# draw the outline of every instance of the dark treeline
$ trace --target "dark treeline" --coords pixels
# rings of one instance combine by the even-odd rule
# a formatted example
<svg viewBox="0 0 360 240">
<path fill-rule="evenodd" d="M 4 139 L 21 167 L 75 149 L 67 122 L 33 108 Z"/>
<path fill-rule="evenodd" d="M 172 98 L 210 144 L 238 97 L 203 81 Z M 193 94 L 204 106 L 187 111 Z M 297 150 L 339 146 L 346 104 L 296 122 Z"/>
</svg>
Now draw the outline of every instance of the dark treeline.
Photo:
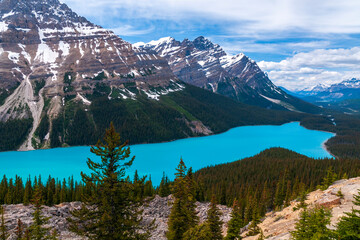
<svg viewBox="0 0 360 240">
<path fill-rule="evenodd" d="M 330 139 L 326 143 L 328 150 L 334 155 L 340 158 L 357 158 L 360 154 L 360 117 L 355 115 L 350 115 L 332 111 L 330 110 L 325 110 L 327 115 L 331 116 L 331 117 L 322 116 L 322 117 L 314 115 L 306 117 L 301 120 L 301 125 L 311 129 L 321 130 L 336 133 L 336 136 Z M 334 119 L 335 125 L 330 119 L 330 118 Z"/>
<path fill-rule="evenodd" d="M 9 120 L 6 122 L 1 122 L 0 120 L 0 151 L 4 151 L 16 149 L 21 145 L 28 134 L 32 125 L 33 120 L 29 118 L 30 119 L 21 119 Z"/>
<path fill-rule="evenodd" d="M 63 180 L 56 179 L 50 176 L 44 181 L 41 176 L 31 179 L 30 177 L 25 180 L 18 176 L 14 178 L 8 178 L 4 175 L 0 184 L 0 204 L 17 204 L 22 203 L 26 205 L 29 204 L 34 197 L 35 189 L 39 188 L 42 195 L 41 197 L 44 204 L 50 206 L 64 202 L 83 201 L 84 195 L 92 194 L 90 193 L 94 190 L 93 186 L 88 186 L 81 181 L 74 181 L 73 176 Z M 140 199 L 144 197 L 152 196 L 157 193 L 152 184 L 151 180 L 147 180 L 140 178 L 136 172 L 132 181 L 129 177 L 125 180 L 134 186 L 134 196 Z"/>
<path fill-rule="evenodd" d="M 338 157 L 346 158 L 344 157 L 358 158 L 360 155 L 360 118 L 357 116 L 349 116 L 345 114 L 335 114 L 336 127 L 334 132 L 338 135 L 331 139 L 326 143 L 330 152 Z"/>
</svg>

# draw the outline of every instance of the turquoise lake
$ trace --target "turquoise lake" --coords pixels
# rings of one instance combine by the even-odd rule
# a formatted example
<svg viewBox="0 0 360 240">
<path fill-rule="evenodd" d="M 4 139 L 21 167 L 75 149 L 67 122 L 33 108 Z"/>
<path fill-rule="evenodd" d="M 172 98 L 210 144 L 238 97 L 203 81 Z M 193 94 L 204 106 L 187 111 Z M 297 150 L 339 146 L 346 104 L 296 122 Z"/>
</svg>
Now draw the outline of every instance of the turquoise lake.
<svg viewBox="0 0 360 240">
<path fill-rule="evenodd" d="M 262 151 L 271 147 L 283 147 L 311 157 L 317 158 L 332 157 L 323 147 L 323 143 L 335 135 L 327 132 L 310 130 L 303 128 L 297 121 L 279 126 L 246 126 L 234 128 L 224 133 L 210 136 L 184 139 L 163 143 L 134 145 L 130 147 L 132 155 L 136 156 L 133 166 L 128 171 L 131 177 L 136 168 L 140 175 L 151 175 L 154 184 L 159 184 L 164 171 L 172 179 L 177 165 L 181 156 L 186 165 L 196 170 L 211 165 L 229 162 L 252 156 Z M 5 174 L 9 177 L 14 177 L 16 174 L 24 178 L 41 174 L 45 180 L 49 175 L 60 178 L 68 177 L 73 175 L 76 180 L 80 180 L 80 172 L 85 170 L 87 173 L 86 157 L 97 159 L 90 153 L 89 147 L 73 147 L 31 151 L 23 152 L 0 152 L 0 163 L 1 167 L 0 174 Z"/>
</svg>

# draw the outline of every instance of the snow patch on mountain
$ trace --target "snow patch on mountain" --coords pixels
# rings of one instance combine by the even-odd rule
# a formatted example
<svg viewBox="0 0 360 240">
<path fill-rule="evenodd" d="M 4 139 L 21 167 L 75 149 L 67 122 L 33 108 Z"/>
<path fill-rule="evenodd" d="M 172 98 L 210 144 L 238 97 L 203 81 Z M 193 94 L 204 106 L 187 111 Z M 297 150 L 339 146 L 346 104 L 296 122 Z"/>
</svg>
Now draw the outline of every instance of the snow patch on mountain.
<svg viewBox="0 0 360 240">
<path fill-rule="evenodd" d="M 42 43 L 38 45 L 38 48 L 35 59 L 36 60 L 40 62 L 47 63 L 51 63 L 55 62 L 59 54 L 55 51 L 53 51 L 46 43 Z"/>
<path fill-rule="evenodd" d="M 235 56 L 233 56 L 227 55 L 220 58 L 220 62 L 222 67 L 226 69 L 227 68 L 237 63 L 242 60 L 245 56 L 243 53 L 241 53 Z"/>
<path fill-rule="evenodd" d="M 6 23 L 1 21 L 0 24 L 0 32 L 4 32 L 8 30 L 8 24 L 6 24 Z"/>
<path fill-rule="evenodd" d="M 10 11 L 10 12 L 3 15 L 2 18 L 3 19 L 4 19 L 15 14 L 15 12 L 14 11 Z"/>
</svg>

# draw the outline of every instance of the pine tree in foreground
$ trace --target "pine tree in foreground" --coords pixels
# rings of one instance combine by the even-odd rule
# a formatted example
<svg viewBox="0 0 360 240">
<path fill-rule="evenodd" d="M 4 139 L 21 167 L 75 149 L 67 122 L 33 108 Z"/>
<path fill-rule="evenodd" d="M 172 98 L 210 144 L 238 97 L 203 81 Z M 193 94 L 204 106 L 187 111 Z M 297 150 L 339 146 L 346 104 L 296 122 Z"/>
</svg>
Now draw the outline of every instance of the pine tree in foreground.
<svg viewBox="0 0 360 240">
<path fill-rule="evenodd" d="M 33 223 L 28 227 L 30 239 L 37 240 L 41 240 L 48 239 L 49 235 L 48 236 L 49 230 L 49 229 L 44 227 L 44 225 L 48 223 L 49 218 L 43 216 L 42 213 L 42 209 L 41 205 L 43 204 L 42 193 L 41 189 L 39 185 L 38 184 L 35 188 L 32 202 L 33 202 L 35 209 L 36 210 L 32 213 L 33 219 Z"/>
<path fill-rule="evenodd" d="M 262 230 L 260 230 L 260 234 L 258 238 L 256 239 L 259 240 L 265 240 L 265 238 L 264 234 Z"/>
<path fill-rule="evenodd" d="M 215 197 L 213 194 L 209 209 L 207 213 L 208 216 L 207 217 L 206 224 L 208 224 L 210 229 L 211 237 L 212 240 L 221 240 L 223 239 L 222 232 L 222 226 L 223 222 L 220 219 L 221 214 L 220 213 L 217 207 Z"/>
<path fill-rule="evenodd" d="M 198 222 L 198 218 L 196 214 L 195 207 L 196 209 L 195 200 L 195 191 L 193 188 L 193 178 L 191 168 L 187 173 L 187 169 L 182 159 L 181 159 L 176 171 L 175 175 L 176 177 L 173 184 L 173 192 L 174 200 L 168 222 L 168 231 L 166 234 L 168 240 L 182 240 L 185 232 L 192 228 L 196 226 Z"/>
<path fill-rule="evenodd" d="M 235 199 L 233 203 L 232 211 L 231 214 L 231 218 L 229 222 L 228 223 L 228 227 L 227 234 L 225 238 L 225 240 L 238 240 L 243 238 L 240 235 L 240 230 L 243 225 L 242 217 L 240 213 L 240 208 L 237 199 Z"/>
<path fill-rule="evenodd" d="M 5 210 L 3 206 L 0 206 L 1 221 L 0 230 L 0 239 L 2 240 L 6 240 L 8 236 L 7 229 L 6 224 L 5 226 L 5 221 L 4 212 Z"/>
<path fill-rule="evenodd" d="M 299 221 L 295 224 L 295 231 L 290 232 L 293 240 L 318 240 L 322 239 L 326 240 L 337 239 L 335 234 L 333 230 L 328 229 L 328 225 L 330 224 L 331 212 L 330 210 L 322 208 L 316 208 L 312 209 L 306 209 L 301 213 Z"/>
<path fill-rule="evenodd" d="M 90 151 L 101 158 L 100 162 L 93 161 L 89 158 L 86 163 L 91 171 L 90 175 L 81 172 L 82 179 L 87 188 L 84 195 L 84 201 L 81 208 L 76 210 L 72 211 L 72 217 L 68 219 L 70 223 L 70 230 L 80 235 L 93 239 L 111 240 L 116 239 L 120 240 L 143 239 L 147 239 L 150 235 L 150 228 L 144 227 L 139 224 L 142 220 L 140 207 L 144 202 L 134 197 L 133 186 L 126 176 L 126 169 L 130 167 L 134 161 L 134 157 L 130 158 L 130 149 L 127 141 L 123 143 L 120 140 L 120 135 L 116 132 L 112 122 L 105 134 L 103 141 L 99 141 L 95 146 L 92 146 Z"/>
<path fill-rule="evenodd" d="M 258 212 L 256 208 L 253 213 L 252 221 L 251 222 L 249 228 L 249 232 L 248 230 L 247 236 L 254 236 L 260 233 L 261 230 L 258 225 L 260 222 L 260 217 Z"/>
<path fill-rule="evenodd" d="M 353 208 L 351 212 L 346 212 L 345 215 L 340 220 L 337 226 L 337 230 L 338 234 L 341 237 L 338 239 L 347 240 L 360 239 L 360 210 L 356 209 Z M 360 190 L 357 195 L 354 195 L 354 202 L 353 200 L 354 205 L 359 206 L 360 206 Z"/>
<path fill-rule="evenodd" d="M 15 230 L 16 240 L 22 240 L 23 238 L 24 225 L 20 219 L 18 219 L 17 224 L 17 226 Z"/>
<path fill-rule="evenodd" d="M 190 229 L 184 233 L 182 240 L 213 240 L 212 235 L 209 224 L 205 223 L 198 225 Z"/>
</svg>

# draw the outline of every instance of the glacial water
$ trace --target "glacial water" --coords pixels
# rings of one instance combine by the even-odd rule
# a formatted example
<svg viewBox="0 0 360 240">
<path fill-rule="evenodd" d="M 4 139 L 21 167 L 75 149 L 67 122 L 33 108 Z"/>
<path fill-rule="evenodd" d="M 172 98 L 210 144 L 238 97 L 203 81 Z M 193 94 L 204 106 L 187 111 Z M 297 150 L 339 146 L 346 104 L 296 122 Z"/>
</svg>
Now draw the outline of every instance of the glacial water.
<svg viewBox="0 0 360 240">
<path fill-rule="evenodd" d="M 154 184 L 159 184 L 164 171 L 171 179 L 181 156 L 186 165 L 196 170 L 211 165 L 229 162 L 252 156 L 262 151 L 271 147 L 283 147 L 311 157 L 317 158 L 332 157 L 323 147 L 323 143 L 335 135 L 327 132 L 310 130 L 303 128 L 297 121 L 279 126 L 246 126 L 234 128 L 224 133 L 211 136 L 184 139 L 171 142 L 152 144 L 143 144 L 131 146 L 131 153 L 136 156 L 132 167 L 127 172 L 132 176 L 136 168 L 140 175 L 151 175 Z M 9 177 L 14 177 L 16 174 L 24 178 L 41 174 L 43 179 L 46 179 L 49 175 L 60 178 L 68 177 L 73 175 L 76 180 L 81 180 L 80 173 L 82 171 L 88 172 L 86 162 L 87 157 L 96 159 L 95 155 L 89 152 L 89 147 L 73 147 L 31 151 L 23 152 L 0 152 L 0 174 L 5 174 Z"/>
</svg>

